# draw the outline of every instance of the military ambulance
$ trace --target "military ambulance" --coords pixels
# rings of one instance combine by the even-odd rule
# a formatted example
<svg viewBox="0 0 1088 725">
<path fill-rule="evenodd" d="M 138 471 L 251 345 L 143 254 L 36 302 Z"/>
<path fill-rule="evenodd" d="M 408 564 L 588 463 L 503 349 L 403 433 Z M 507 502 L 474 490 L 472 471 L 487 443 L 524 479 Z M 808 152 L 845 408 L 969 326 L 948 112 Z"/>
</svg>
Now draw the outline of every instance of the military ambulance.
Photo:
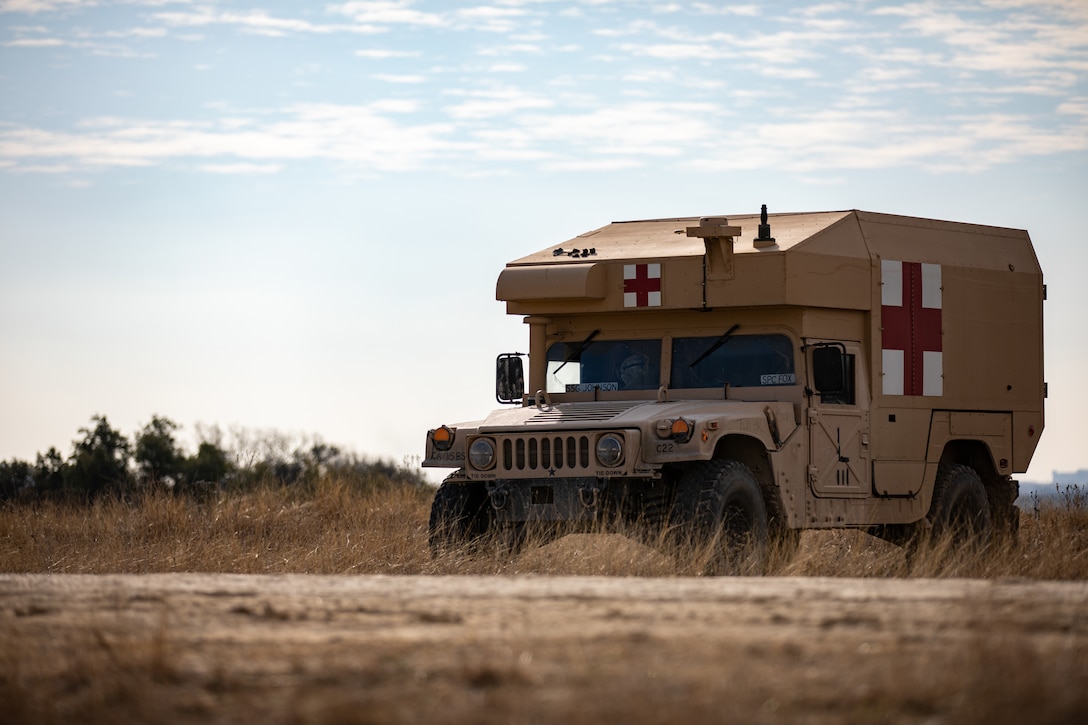
<svg viewBox="0 0 1088 725">
<path fill-rule="evenodd" d="M 440 426 L 428 432 L 424 465 L 455 468 L 435 494 L 429 526 L 432 549 L 449 549 L 491 534 L 516 545 L 528 527 L 545 535 L 581 530 L 672 532 L 716 547 L 709 568 L 737 561 L 738 552 L 759 562 L 772 543 L 789 550 L 803 529 L 858 528 L 901 544 L 925 534 L 949 533 L 976 541 L 1016 532 L 1018 485 L 1011 476 L 1026 471 L 1044 425 L 1042 273 L 1026 231 L 859 211 L 769 214 L 618 222 L 509 263 L 497 279 L 497 298 L 528 325 L 527 376 L 521 352 L 498 357 L 496 398 L 507 406 L 476 422 Z"/>
</svg>

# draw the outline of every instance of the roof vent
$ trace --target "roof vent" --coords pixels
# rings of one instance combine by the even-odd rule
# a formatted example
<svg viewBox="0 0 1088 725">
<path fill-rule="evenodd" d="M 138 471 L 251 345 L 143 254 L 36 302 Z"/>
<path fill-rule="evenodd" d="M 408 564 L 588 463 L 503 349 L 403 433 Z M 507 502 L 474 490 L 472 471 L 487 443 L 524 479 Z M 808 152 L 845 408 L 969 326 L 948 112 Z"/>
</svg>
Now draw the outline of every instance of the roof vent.
<svg viewBox="0 0 1088 725">
<path fill-rule="evenodd" d="M 762 204 L 760 222 L 758 229 L 758 235 L 754 241 L 755 248 L 764 248 L 774 246 L 776 242 L 775 238 L 770 236 L 770 226 L 768 222 L 767 205 Z"/>
</svg>

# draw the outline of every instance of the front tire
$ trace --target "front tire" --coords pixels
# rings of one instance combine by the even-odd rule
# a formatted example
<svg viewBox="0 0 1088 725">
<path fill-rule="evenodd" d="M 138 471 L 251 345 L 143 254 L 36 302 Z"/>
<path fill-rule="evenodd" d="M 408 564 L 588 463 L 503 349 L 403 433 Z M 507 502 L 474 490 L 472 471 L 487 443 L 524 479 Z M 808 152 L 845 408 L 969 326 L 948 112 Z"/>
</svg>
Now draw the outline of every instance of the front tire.
<svg viewBox="0 0 1088 725">
<path fill-rule="evenodd" d="M 436 492 L 431 508 L 428 533 L 429 548 L 433 557 L 463 549 L 475 544 L 488 533 L 491 522 L 487 493 L 483 483 L 465 480 L 460 472 L 455 472 L 446 478 Z"/>
<path fill-rule="evenodd" d="M 763 574 L 767 564 L 769 544 L 769 529 L 767 511 L 761 490 L 749 468 L 739 461 L 712 460 L 693 464 L 685 468 L 678 481 L 672 519 L 677 523 L 681 542 L 689 542 L 698 552 L 706 548 L 705 564 L 699 568 L 709 575 L 738 574 Z"/>
</svg>

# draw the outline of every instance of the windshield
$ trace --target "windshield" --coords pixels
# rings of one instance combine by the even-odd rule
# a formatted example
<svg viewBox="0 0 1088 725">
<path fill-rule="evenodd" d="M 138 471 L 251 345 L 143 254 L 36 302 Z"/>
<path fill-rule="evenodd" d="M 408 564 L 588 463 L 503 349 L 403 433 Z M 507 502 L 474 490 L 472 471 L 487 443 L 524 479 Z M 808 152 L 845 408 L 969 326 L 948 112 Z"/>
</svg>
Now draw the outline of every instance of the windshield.
<svg viewBox="0 0 1088 725">
<path fill-rule="evenodd" d="M 548 393 L 629 390 L 645 390 L 658 388 L 660 384 L 660 365 L 661 343 L 659 339 L 643 340 L 592 340 L 570 362 L 563 364 L 572 354 L 576 353 L 581 341 L 557 343 L 548 348 L 546 389 Z"/>
<path fill-rule="evenodd" d="M 715 337 L 690 337 L 673 339 L 671 388 L 719 388 L 727 384 L 734 387 L 793 385 L 795 381 L 793 344 L 787 336 L 779 334 L 747 335 L 738 334 L 728 338 L 722 345 L 698 362 L 699 358 L 721 338 Z"/>
</svg>

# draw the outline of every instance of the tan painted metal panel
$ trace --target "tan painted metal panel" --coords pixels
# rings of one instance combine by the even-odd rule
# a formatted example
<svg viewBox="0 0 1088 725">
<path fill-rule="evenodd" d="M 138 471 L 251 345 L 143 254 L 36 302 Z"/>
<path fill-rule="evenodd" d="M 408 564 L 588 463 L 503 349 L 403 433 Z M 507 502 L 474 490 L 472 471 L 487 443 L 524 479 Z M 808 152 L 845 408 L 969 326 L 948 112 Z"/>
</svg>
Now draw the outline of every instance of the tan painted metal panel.
<svg viewBox="0 0 1088 725">
<path fill-rule="evenodd" d="M 699 225 L 700 216 L 657 220 L 616 222 L 511 262 L 507 266 L 554 263 L 558 260 L 584 261 L 581 250 L 595 250 L 590 258 L 596 261 L 687 256 L 703 256 L 705 249 L 703 240 L 686 236 L 686 228 Z M 731 226 L 740 226 L 741 232 L 736 238 L 735 253 L 756 254 L 790 249 L 854 213 L 849 211 L 769 215 L 776 246 L 758 250 L 754 245 L 760 219 L 759 215 L 726 216 Z M 580 257 L 564 256 L 576 248 Z M 556 250 L 563 250 L 562 255 L 556 255 Z"/>
<path fill-rule="evenodd" d="M 607 293 L 607 271 L 605 265 L 598 263 L 564 265 L 547 265 L 530 268 L 507 268 L 500 273 L 496 290 L 497 299 L 506 300 L 603 299 Z"/>
<path fill-rule="evenodd" d="M 869 250 L 874 257 L 885 259 L 908 259 L 912 261 L 985 269 L 1040 274 L 1040 268 L 1026 231 L 1020 230 L 857 211 L 857 216 Z"/>
<path fill-rule="evenodd" d="M 917 494 L 922 486 L 926 465 L 924 459 L 916 460 L 888 461 L 873 461 L 873 489 L 879 496 L 907 496 Z"/>
<path fill-rule="evenodd" d="M 1011 414 L 1003 413 L 988 413 L 953 411 L 950 415 L 949 429 L 952 436 L 1008 436 L 1011 428 Z"/>
</svg>

